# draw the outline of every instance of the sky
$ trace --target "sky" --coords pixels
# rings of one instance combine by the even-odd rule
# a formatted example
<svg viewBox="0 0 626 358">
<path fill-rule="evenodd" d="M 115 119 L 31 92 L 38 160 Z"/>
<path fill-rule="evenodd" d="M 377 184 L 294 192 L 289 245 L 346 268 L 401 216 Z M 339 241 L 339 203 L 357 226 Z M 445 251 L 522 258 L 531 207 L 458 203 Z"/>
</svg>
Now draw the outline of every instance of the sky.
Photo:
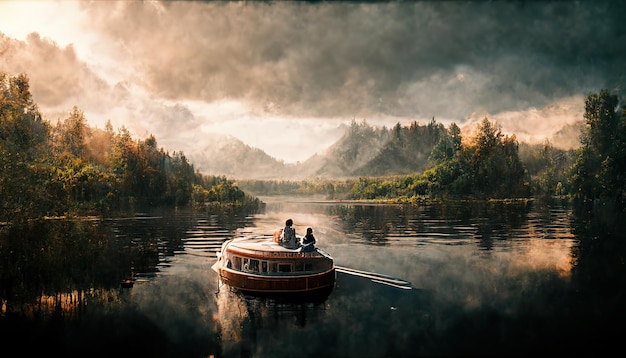
<svg viewBox="0 0 626 358">
<path fill-rule="evenodd" d="M 563 129 L 583 119 L 585 95 L 605 89 L 623 96 L 626 64 L 626 3 L 618 1 L 410 1 L 349 2 L 249 1 L 32 1 L 0 0 L 0 70 L 13 75 L 24 72 L 30 77 L 31 94 L 46 118 L 53 122 L 66 118 L 74 105 L 84 112 L 89 126 L 103 128 L 108 119 L 115 129 L 123 126 L 139 139 L 154 135 L 158 146 L 170 151 L 183 151 L 191 161 L 219 135 L 230 135 L 288 164 L 305 160 L 315 153 L 321 153 L 342 136 L 341 127 L 355 120 L 389 128 L 397 124 L 426 123 L 433 119 L 445 125 L 455 122 L 465 129 L 486 117 L 520 140 L 538 144 L 547 140 L 566 148 L 578 145 L 576 136 L 563 137 Z"/>
</svg>

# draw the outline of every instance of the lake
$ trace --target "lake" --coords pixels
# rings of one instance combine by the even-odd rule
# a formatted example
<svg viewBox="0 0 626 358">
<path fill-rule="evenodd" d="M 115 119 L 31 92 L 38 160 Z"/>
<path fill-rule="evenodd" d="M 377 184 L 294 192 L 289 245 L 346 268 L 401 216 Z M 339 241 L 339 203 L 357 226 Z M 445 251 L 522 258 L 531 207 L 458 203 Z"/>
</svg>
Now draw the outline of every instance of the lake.
<svg viewBox="0 0 626 358">
<path fill-rule="evenodd" d="M 5 342 L 24 338 L 29 342 L 24 351 L 38 354 L 63 353 L 70 356 L 91 356 L 264 357 L 400 357 L 446 355 L 521 355 L 535 353 L 564 353 L 574 348 L 572 340 L 582 335 L 581 328 L 600 324 L 581 312 L 562 296 L 570 283 L 578 238 L 572 227 L 572 212 L 565 200 L 540 203 L 536 201 L 406 205 L 313 201 L 305 199 L 262 197 L 267 204 L 264 212 L 252 214 L 233 211 L 150 210 L 125 217 L 90 220 L 98 233 L 106 232 L 107 240 L 84 228 L 74 234 L 90 243 L 62 249 L 68 254 L 15 258 L 21 247 L 17 239 L 5 239 L 0 255 L 13 263 L 3 266 L 1 336 Z M 318 246 L 333 256 L 337 265 L 391 276 L 411 282 L 411 290 L 393 287 L 344 273 L 337 273 L 336 287 L 324 301 L 287 301 L 245 296 L 221 284 L 211 267 L 222 242 L 233 237 L 273 233 L 290 217 L 299 236 L 312 226 Z M 40 246 L 42 251 L 54 251 L 58 240 L 50 239 Z M 133 277 L 133 287 L 121 287 L 120 281 Z"/>
</svg>

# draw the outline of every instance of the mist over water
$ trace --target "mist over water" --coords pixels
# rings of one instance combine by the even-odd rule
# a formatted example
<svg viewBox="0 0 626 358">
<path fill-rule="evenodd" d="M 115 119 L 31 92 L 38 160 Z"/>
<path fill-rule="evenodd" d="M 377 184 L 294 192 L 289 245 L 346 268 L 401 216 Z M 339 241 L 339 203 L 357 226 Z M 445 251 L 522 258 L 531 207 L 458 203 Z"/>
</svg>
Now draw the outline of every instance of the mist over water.
<svg viewBox="0 0 626 358">
<path fill-rule="evenodd" d="M 287 218 L 293 219 L 297 233 L 302 234 L 308 226 L 313 227 L 319 246 L 334 256 L 337 265 L 384 274 L 410 281 L 414 288 L 408 291 L 379 284 L 366 279 L 338 273 L 336 287 L 324 303 L 282 302 L 242 296 L 225 286 L 218 287 L 216 282 L 204 286 L 220 292 L 214 296 L 207 294 L 207 301 L 218 308 L 215 317 L 223 353 L 228 356 L 286 356 L 294 354 L 301 356 L 379 357 L 393 355 L 455 354 L 462 347 L 480 352 L 502 352 L 506 347 L 493 346 L 488 338 L 466 341 L 463 331 L 498 329 L 489 320 L 505 320 L 525 314 L 518 311 L 524 302 L 539 295 L 545 283 L 567 278 L 571 264 L 570 252 L 575 239 L 568 226 L 568 211 L 560 208 L 538 210 L 526 204 L 511 209 L 495 208 L 413 207 L 378 205 L 345 205 L 340 203 L 304 202 L 288 198 L 263 198 L 269 203 L 266 212 L 255 216 L 252 224 L 235 230 L 234 236 L 267 234 L 282 226 Z M 215 274 L 198 269 L 198 279 L 216 281 Z M 459 336 L 446 337 L 449 331 L 458 332 Z M 462 323 L 473 314 L 477 319 Z M 515 337 L 507 337 L 508 344 L 516 341 Z"/>
<path fill-rule="evenodd" d="M 78 323 L 65 325 L 63 337 L 52 338 L 52 346 L 72 355 L 96 346 L 103 355 L 121 351 L 142 356 L 227 357 L 283 357 L 287 356 L 370 357 L 451 355 L 504 355 L 536 352 L 538 348 L 555 352 L 566 348 L 563 342 L 572 329 L 552 319 L 555 293 L 569 281 L 572 249 L 577 239 L 570 229 L 569 209 L 559 203 L 544 208 L 532 202 L 503 207 L 493 204 L 474 207 L 429 205 L 415 206 L 354 204 L 337 202 L 304 202 L 286 198 L 263 198 L 268 204 L 265 213 L 251 215 L 166 211 L 108 220 L 106 225 L 113 228 L 117 240 L 128 244 L 127 249 L 144 252 L 132 260 L 131 270 L 136 280 L 133 288 L 112 288 L 100 304 L 90 304 Z M 211 267 L 220 244 L 229 238 L 247 235 L 268 234 L 281 227 L 288 218 L 293 219 L 297 233 L 301 235 L 309 225 L 314 229 L 318 246 L 332 255 L 339 266 L 384 274 L 411 282 L 413 289 L 405 290 L 377 283 L 369 279 L 338 272 L 336 286 L 326 299 L 313 301 L 293 301 L 244 296 L 219 282 Z"/>
</svg>

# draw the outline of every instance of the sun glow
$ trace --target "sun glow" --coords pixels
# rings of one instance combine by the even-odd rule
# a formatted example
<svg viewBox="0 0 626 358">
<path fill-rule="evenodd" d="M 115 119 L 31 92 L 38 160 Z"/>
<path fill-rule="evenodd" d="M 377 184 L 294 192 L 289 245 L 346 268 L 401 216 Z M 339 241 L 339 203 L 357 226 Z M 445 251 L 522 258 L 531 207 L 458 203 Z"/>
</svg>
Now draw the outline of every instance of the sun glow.
<svg viewBox="0 0 626 358">
<path fill-rule="evenodd" d="M 9 36 L 21 40 L 25 40 L 28 35 L 33 32 L 37 32 L 46 37 L 53 39 L 58 45 L 63 47 L 76 42 L 76 40 L 84 30 L 80 25 L 83 19 L 83 15 L 79 7 L 79 1 L 2 1 L 0 4 L 0 31 Z"/>
</svg>

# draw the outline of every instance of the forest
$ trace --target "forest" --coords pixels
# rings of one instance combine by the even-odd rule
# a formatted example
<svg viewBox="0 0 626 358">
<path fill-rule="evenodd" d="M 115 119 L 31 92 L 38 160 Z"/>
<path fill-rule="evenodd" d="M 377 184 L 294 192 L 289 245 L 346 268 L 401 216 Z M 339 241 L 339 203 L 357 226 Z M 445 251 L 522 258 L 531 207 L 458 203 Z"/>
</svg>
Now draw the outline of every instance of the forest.
<svg viewBox="0 0 626 358">
<path fill-rule="evenodd" d="M 173 205 L 194 205 L 203 206 L 208 203 L 245 206 L 254 209 L 263 204 L 237 187 L 233 181 L 223 176 L 209 176 L 198 173 L 182 152 L 169 153 L 158 147 L 156 138 L 152 135 L 144 140 L 134 140 L 125 127 L 114 130 L 109 122 L 104 130 L 89 127 L 83 112 L 75 106 L 66 118 L 53 123 L 44 120 L 30 92 L 28 75 L 24 74 L 13 76 L 0 72 L 0 184 L 0 222 L 14 222 L 33 218 L 81 215 L 102 215 L 149 206 Z"/>
<path fill-rule="evenodd" d="M 623 212 L 626 198 L 626 113 L 617 97 L 606 90 L 588 94 L 585 100 L 584 124 L 580 135 L 581 147 L 568 151 L 554 148 L 549 142 L 539 145 L 520 144 L 514 135 L 504 135 L 499 126 L 484 118 L 470 138 L 463 138 L 459 126 L 453 122 L 447 128 L 433 120 L 425 125 L 395 126 L 378 134 L 368 126 L 352 122 L 348 135 L 367 145 L 366 137 L 380 142 L 382 137 L 391 138 L 379 154 L 359 170 L 380 167 L 377 163 L 400 161 L 413 170 L 410 174 L 389 176 L 363 176 L 339 180 L 264 181 L 231 179 L 224 176 L 209 176 L 198 173 L 182 152 L 170 153 L 159 147 L 153 135 L 144 140 L 134 140 L 125 127 L 114 130 L 109 121 L 104 130 L 89 127 L 83 112 L 75 106 L 65 118 L 53 124 L 44 120 L 32 98 L 26 73 L 13 76 L 0 72 L 0 187 L 1 203 L 0 222 L 27 218 L 91 213 L 99 215 L 143 206 L 229 204 L 257 207 L 263 204 L 252 195 L 293 194 L 322 195 L 329 199 L 362 200 L 381 200 L 404 203 L 417 203 L 427 200 L 484 200 L 552 197 L 566 197 L 582 205 L 610 208 L 612 212 Z M 336 153 L 340 160 L 337 165 L 353 162 L 358 157 L 353 146 Z"/>
<path fill-rule="evenodd" d="M 484 118 L 470 137 L 464 139 L 458 124 L 452 123 L 447 128 L 433 120 L 425 125 L 414 123 L 407 127 L 397 125 L 391 130 L 384 129 L 378 132 L 364 124 L 352 123 L 345 149 L 334 151 L 341 167 L 357 160 L 358 143 L 370 143 L 365 138 L 378 142 L 383 135 L 392 137 L 382 152 L 386 154 L 388 166 L 394 166 L 399 160 L 404 166 L 417 168 L 406 175 L 362 176 L 340 180 L 305 180 L 299 181 L 277 180 L 238 180 L 238 187 L 258 195 L 295 194 L 306 195 L 319 194 L 329 198 L 343 200 L 374 200 L 405 203 L 417 203 L 427 200 L 493 200 L 562 197 L 581 204 L 610 207 L 612 211 L 623 212 L 626 198 L 626 114 L 617 97 L 602 89 L 599 93 L 588 94 L 585 100 L 584 124 L 580 134 L 581 145 L 578 149 L 566 150 L 556 148 L 548 142 L 537 145 L 519 143 L 515 135 L 505 135 L 499 126 Z M 375 158 L 366 165 L 370 174 L 376 171 L 371 168 L 380 168 L 381 159 Z"/>
</svg>

